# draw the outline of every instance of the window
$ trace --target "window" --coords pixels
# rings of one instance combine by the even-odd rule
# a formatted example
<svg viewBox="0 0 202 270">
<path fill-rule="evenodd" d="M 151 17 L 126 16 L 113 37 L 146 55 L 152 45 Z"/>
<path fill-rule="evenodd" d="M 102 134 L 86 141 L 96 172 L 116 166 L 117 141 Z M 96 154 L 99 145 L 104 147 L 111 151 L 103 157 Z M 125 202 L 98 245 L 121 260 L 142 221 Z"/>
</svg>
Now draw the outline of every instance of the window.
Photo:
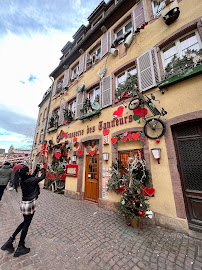
<svg viewBox="0 0 202 270">
<path fill-rule="evenodd" d="M 35 139 L 35 144 L 37 144 L 38 137 L 38 133 L 37 132 Z"/>
<path fill-rule="evenodd" d="M 141 159 L 145 158 L 143 156 L 143 149 L 134 149 L 136 150 L 126 151 L 121 151 L 118 153 L 121 166 L 125 167 L 122 170 L 121 168 L 120 172 L 122 175 L 128 172 L 124 169 L 125 168 L 127 168 L 128 164 L 128 162 L 129 158 L 133 158 L 137 156 L 139 154 L 141 154 Z"/>
<path fill-rule="evenodd" d="M 73 119 L 75 119 L 76 107 L 76 99 L 75 99 L 69 103 L 68 106 L 68 111 L 69 109 L 72 113 Z"/>
<path fill-rule="evenodd" d="M 47 108 L 45 108 L 43 116 L 43 122 L 46 118 L 47 114 Z"/>
<path fill-rule="evenodd" d="M 41 121 L 42 115 L 42 114 L 41 112 L 38 120 L 38 124 L 39 126 Z"/>
<path fill-rule="evenodd" d="M 90 101 L 91 105 L 92 107 L 94 103 L 94 102 L 98 102 L 99 105 L 99 100 L 100 90 L 99 86 L 89 91 L 87 96 Z"/>
<path fill-rule="evenodd" d="M 128 22 L 124 24 L 121 28 L 121 29 L 118 30 L 115 34 L 116 38 L 120 37 L 127 32 L 132 31 L 132 21 L 128 21 Z"/>
<path fill-rule="evenodd" d="M 127 77 L 129 74 L 132 75 L 136 75 L 137 73 L 136 67 L 132 67 L 128 69 L 123 72 L 122 72 L 116 76 L 116 87 L 118 87 L 118 84 L 124 83 L 125 82 Z"/>
<path fill-rule="evenodd" d="M 73 80 L 77 78 L 79 75 L 79 64 L 77 65 L 74 67 L 73 67 L 72 71 L 72 75 L 71 79 Z"/>
<path fill-rule="evenodd" d="M 76 42 L 78 46 L 79 42 L 80 43 L 83 38 L 83 36 Z"/>
<path fill-rule="evenodd" d="M 101 58 L 101 47 L 98 48 L 91 53 L 92 64 L 94 64 L 98 62 Z"/>
<path fill-rule="evenodd" d="M 198 50 L 202 47 L 200 38 L 197 31 L 195 31 L 193 32 L 185 35 L 185 36 L 178 39 L 164 49 L 162 50 L 161 55 L 162 53 L 163 64 L 164 68 L 170 63 L 175 55 L 178 57 L 182 57 L 187 51 L 188 50 Z"/>
<path fill-rule="evenodd" d="M 99 22 L 103 17 L 103 15 L 102 15 L 92 24 L 93 28 L 98 22 L 99 24 Z"/>
<path fill-rule="evenodd" d="M 59 78 L 57 82 L 56 93 L 58 93 L 62 91 L 63 87 L 64 76 L 61 76 L 63 77 Z"/>
<path fill-rule="evenodd" d="M 40 134 L 39 143 L 42 143 L 43 133 L 44 135 L 43 129 L 42 129 Z"/>
<path fill-rule="evenodd" d="M 159 17 L 157 16 L 161 15 L 161 11 L 164 6 L 165 6 L 165 1 L 163 0 L 159 0 L 161 1 L 154 0 L 153 2 L 152 0 L 152 5 L 154 17 Z"/>
</svg>

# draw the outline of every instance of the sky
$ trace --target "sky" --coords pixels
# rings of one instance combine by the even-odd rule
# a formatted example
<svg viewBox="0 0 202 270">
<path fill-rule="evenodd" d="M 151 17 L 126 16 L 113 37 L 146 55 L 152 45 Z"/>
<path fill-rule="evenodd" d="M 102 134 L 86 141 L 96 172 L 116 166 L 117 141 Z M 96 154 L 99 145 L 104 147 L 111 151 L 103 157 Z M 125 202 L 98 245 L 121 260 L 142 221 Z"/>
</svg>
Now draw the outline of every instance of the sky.
<svg viewBox="0 0 202 270">
<path fill-rule="evenodd" d="M 49 74 L 58 66 L 60 57 L 62 56 L 61 50 L 68 41 L 72 41 L 72 37 L 82 24 L 87 25 L 88 23 L 87 18 L 99 4 L 102 0 L 89 0 L 87 1 L 77 0 L 0 0 L 0 76 L 1 80 L 0 87 L 0 148 L 8 150 L 11 145 L 17 148 L 31 149 L 38 115 L 38 105 L 41 101 L 44 94 L 52 84 Z"/>
</svg>

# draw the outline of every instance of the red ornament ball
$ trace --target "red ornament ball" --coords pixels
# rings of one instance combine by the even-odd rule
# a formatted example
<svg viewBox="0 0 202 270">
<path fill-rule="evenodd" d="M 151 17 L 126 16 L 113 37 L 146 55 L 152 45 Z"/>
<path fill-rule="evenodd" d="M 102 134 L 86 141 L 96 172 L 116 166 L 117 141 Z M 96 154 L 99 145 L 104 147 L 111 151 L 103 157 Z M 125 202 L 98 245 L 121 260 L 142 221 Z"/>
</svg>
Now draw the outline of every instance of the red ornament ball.
<svg viewBox="0 0 202 270">
<path fill-rule="evenodd" d="M 160 141 L 160 139 L 156 139 L 156 143 L 159 143 Z"/>
</svg>

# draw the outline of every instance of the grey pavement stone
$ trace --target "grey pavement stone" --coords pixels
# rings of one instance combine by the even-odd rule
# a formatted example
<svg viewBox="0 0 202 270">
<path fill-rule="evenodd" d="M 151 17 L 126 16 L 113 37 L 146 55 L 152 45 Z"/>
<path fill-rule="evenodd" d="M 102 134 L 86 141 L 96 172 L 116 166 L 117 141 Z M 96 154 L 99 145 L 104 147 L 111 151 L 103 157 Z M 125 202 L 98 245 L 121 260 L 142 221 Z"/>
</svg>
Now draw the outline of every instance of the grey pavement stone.
<svg viewBox="0 0 202 270">
<path fill-rule="evenodd" d="M 46 190 L 41 190 L 40 196 L 37 202 L 37 209 L 30 227 L 26 241 L 26 245 L 31 248 L 31 253 L 14 259 L 13 255 L 6 252 L 0 251 L 0 270 L 41 270 L 39 269 L 60 270 L 64 269 L 73 270 L 148 270 L 153 269 L 164 270 L 193 270 L 202 270 L 202 241 L 158 226 L 144 225 L 144 233 L 139 229 L 134 229 L 126 225 L 126 221 L 116 213 L 105 209 L 100 208 L 95 204 L 85 201 L 73 200 L 62 195 L 56 194 Z M 0 246 L 7 240 L 22 220 L 19 208 L 19 202 L 21 198 L 20 192 L 16 193 L 6 191 L 0 205 Z M 17 247 L 19 235 L 14 246 Z"/>
</svg>

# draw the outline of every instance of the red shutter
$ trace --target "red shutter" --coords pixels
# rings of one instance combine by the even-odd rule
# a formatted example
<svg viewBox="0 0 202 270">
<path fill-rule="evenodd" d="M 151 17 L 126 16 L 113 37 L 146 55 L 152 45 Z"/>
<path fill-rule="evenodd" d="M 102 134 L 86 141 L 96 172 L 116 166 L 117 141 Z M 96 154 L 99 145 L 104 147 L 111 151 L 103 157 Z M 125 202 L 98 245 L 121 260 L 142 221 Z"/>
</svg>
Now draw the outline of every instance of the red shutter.
<svg viewBox="0 0 202 270">
<path fill-rule="evenodd" d="M 63 88 L 67 86 L 68 86 L 69 80 L 69 69 L 65 70 L 64 76 L 63 87 Z"/>
<path fill-rule="evenodd" d="M 76 100 L 76 112 L 75 117 L 76 119 L 80 117 L 81 116 L 81 112 L 80 110 L 83 106 L 84 94 L 83 92 L 79 92 L 77 95 Z"/>
<path fill-rule="evenodd" d="M 62 103 L 60 106 L 59 117 L 58 122 L 58 126 L 60 126 L 64 124 L 64 114 L 65 104 L 67 103 Z"/>
<path fill-rule="evenodd" d="M 54 81 L 53 89 L 52 96 L 54 96 L 56 92 L 57 80 Z"/>
<path fill-rule="evenodd" d="M 102 104 L 102 108 L 104 108 L 111 105 L 112 103 L 112 78 L 111 74 L 107 76 L 102 79 L 101 96 L 102 102 L 101 100 Z"/>
<path fill-rule="evenodd" d="M 108 52 L 108 32 L 106 32 L 101 40 L 101 57 L 105 56 Z"/>
<path fill-rule="evenodd" d="M 150 49 L 144 53 L 137 58 L 138 79 L 138 82 L 140 91 L 145 91 L 155 86 L 156 86 L 155 72 L 154 71 L 152 55 L 151 49 Z M 157 65 L 157 62 L 156 63 Z"/>
<path fill-rule="evenodd" d="M 143 25 L 146 21 L 147 23 L 146 11 L 145 6 L 143 1 L 141 1 L 135 8 L 132 12 L 132 16 L 133 28 L 134 32 L 139 26 L 140 28 L 142 24 Z"/>
<path fill-rule="evenodd" d="M 85 62 L 85 58 L 86 54 L 84 53 L 83 53 L 80 58 L 79 61 L 79 75 L 83 73 L 84 72 Z"/>
</svg>

